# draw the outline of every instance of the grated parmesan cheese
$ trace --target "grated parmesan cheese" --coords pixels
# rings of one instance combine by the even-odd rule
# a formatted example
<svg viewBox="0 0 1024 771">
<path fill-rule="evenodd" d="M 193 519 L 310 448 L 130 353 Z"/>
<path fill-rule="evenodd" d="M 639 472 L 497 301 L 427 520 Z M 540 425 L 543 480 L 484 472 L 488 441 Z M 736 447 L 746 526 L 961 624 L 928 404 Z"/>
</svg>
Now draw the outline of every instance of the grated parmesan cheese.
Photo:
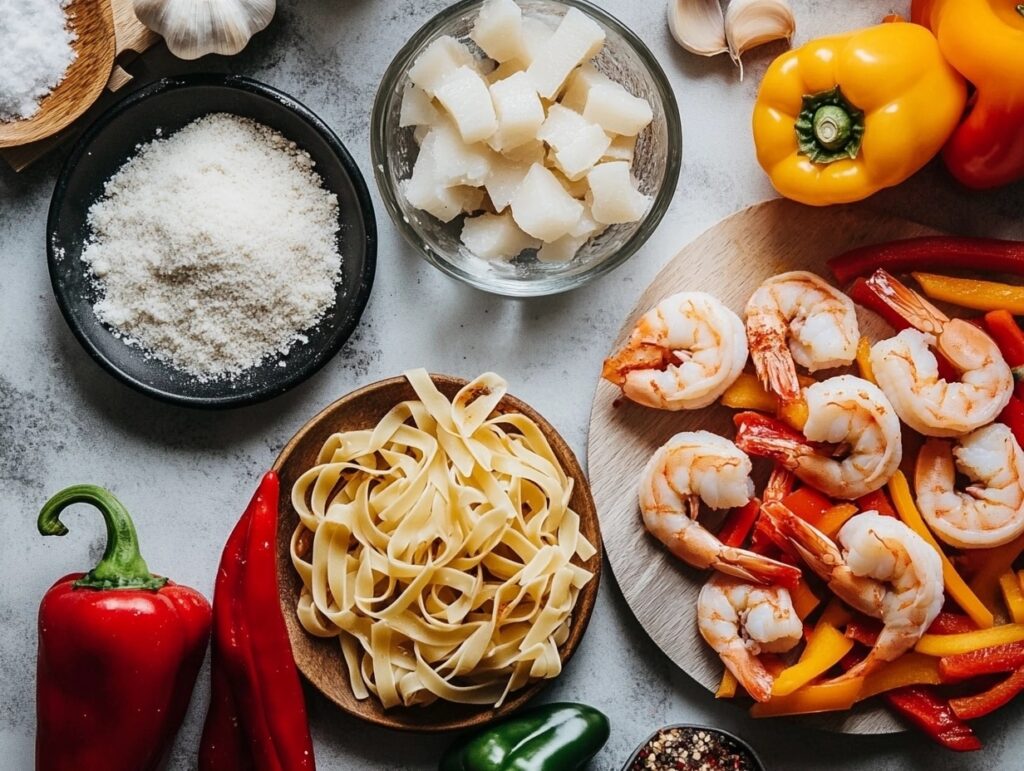
<svg viewBox="0 0 1024 771">
<path fill-rule="evenodd" d="M 66 9 L 71 0 L 1 0 L 0 5 L 0 123 L 30 118 L 38 111 L 40 101 L 62 81 L 67 70 L 77 56 L 72 46 L 76 36 L 69 27 Z"/>
<path fill-rule="evenodd" d="M 338 196 L 324 189 L 310 156 L 274 130 L 250 120 L 229 114 L 213 114 L 197 120 L 167 137 L 147 143 L 106 182 L 104 196 L 92 205 L 88 214 L 91 235 L 81 259 L 90 267 L 101 297 L 93 306 L 97 317 L 123 339 L 203 381 L 235 376 L 269 358 L 285 355 L 333 305 L 342 263 L 337 248 Z"/>
</svg>

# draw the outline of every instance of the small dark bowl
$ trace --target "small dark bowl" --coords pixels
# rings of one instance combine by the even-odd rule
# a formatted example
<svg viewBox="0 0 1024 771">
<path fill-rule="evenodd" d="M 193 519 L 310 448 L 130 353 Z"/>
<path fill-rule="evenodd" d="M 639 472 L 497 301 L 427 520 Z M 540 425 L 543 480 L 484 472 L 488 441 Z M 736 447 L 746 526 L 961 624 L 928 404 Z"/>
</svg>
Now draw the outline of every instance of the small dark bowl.
<svg viewBox="0 0 1024 771">
<path fill-rule="evenodd" d="M 162 79 L 131 94 L 104 113 L 82 134 L 64 165 L 53 193 L 47 224 L 47 253 L 53 290 L 66 321 L 84 348 L 103 368 L 133 388 L 158 399 L 190 407 L 222 408 L 246 405 L 277 396 L 311 376 L 335 355 L 354 330 L 369 298 L 376 265 L 376 226 L 372 204 L 363 176 L 341 141 L 321 119 L 288 95 L 240 75 L 200 74 Z M 233 378 L 202 382 L 135 347 L 126 345 L 96 318 L 92 307 L 98 297 L 88 268 L 80 259 L 89 231 L 86 212 L 103 193 L 104 183 L 135 153 L 137 145 L 174 132 L 200 117 L 218 111 L 248 117 L 280 132 L 310 154 L 326 188 L 334 192 L 340 202 L 338 244 L 343 263 L 335 303 L 322 320 L 308 332 L 308 342 L 294 345 L 281 366 L 274 357 Z"/>
<path fill-rule="evenodd" d="M 717 728 L 695 724 L 669 724 L 656 730 L 640 744 L 622 767 L 622 771 L 628 771 L 646 745 L 660 733 L 674 728 L 703 730 L 711 733 L 715 733 L 725 736 L 734 742 L 742 749 L 747 752 L 753 761 L 755 771 L 765 771 L 765 766 L 759 757 L 747 742 L 730 732 Z"/>
</svg>

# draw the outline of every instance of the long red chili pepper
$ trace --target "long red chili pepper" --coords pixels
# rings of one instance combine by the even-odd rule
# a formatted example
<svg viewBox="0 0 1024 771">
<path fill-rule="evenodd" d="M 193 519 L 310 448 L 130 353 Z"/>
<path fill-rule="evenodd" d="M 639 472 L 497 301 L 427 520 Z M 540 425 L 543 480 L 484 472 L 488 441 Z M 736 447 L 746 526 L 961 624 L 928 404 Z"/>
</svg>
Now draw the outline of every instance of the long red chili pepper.
<svg viewBox="0 0 1024 771">
<path fill-rule="evenodd" d="M 214 605 L 214 649 L 213 696 L 200 751 L 201 771 L 228 771 L 253 768 L 262 771 L 291 771 L 316 768 L 302 690 L 279 604 L 275 559 L 279 482 L 276 473 L 268 471 L 228 541 L 223 554 L 217 582 Z"/>
<path fill-rule="evenodd" d="M 958 717 L 963 720 L 975 719 L 990 713 L 1006 704 L 1024 689 L 1024 669 L 1017 669 L 1006 679 L 985 691 L 967 696 L 950 699 L 950 705 Z"/>
<path fill-rule="evenodd" d="M 855 249 L 828 260 L 828 266 L 839 283 L 845 284 L 860 276 L 868 276 L 880 267 L 894 273 L 903 273 L 918 270 L 958 269 L 975 270 L 982 268 L 989 271 L 1024 275 L 1024 242 L 994 239 L 951 236 L 925 236 L 870 245 Z"/>
</svg>

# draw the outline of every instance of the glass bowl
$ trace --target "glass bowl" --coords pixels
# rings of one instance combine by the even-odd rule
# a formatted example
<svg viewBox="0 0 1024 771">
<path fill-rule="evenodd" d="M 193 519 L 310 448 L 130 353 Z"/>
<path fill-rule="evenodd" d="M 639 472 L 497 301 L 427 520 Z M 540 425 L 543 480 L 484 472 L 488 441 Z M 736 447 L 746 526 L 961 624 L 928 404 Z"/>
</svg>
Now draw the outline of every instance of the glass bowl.
<svg viewBox="0 0 1024 771">
<path fill-rule="evenodd" d="M 639 222 L 612 226 L 585 244 L 570 262 L 543 263 L 532 249 L 509 261 L 491 261 L 476 256 L 460 242 L 463 215 L 446 224 L 408 204 L 399 183 L 410 176 L 419 150 L 412 127 L 399 128 L 400 105 L 410 66 L 433 40 L 447 34 L 468 45 L 479 57 L 484 55 L 468 37 L 483 0 L 463 0 L 442 11 L 416 32 L 396 56 L 384 76 L 376 96 L 371 123 L 371 149 L 374 174 L 386 208 L 401 233 L 432 265 L 465 283 L 496 294 L 521 297 L 547 295 L 567 291 L 608 272 L 626 261 L 646 242 L 663 217 L 674 194 L 681 165 L 681 122 L 674 94 L 663 70 L 639 37 L 607 12 L 584 0 L 517 0 L 525 16 L 536 16 L 555 25 L 571 6 L 585 12 L 605 29 L 607 40 L 592 64 L 635 95 L 647 99 L 653 110 L 653 122 L 638 136 L 633 171 L 642 192 L 654 198 L 651 207 Z"/>
</svg>

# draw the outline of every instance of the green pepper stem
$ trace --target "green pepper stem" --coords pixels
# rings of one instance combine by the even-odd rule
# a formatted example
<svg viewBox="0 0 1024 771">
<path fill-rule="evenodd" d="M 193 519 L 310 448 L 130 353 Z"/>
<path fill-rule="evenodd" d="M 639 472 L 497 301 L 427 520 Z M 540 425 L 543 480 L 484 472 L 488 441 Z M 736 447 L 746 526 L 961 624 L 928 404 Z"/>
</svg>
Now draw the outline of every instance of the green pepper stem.
<svg viewBox="0 0 1024 771">
<path fill-rule="evenodd" d="M 815 163 L 826 164 L 845 159 L 855 159 L 859 152 L 864 131 L 864 113 L 848 101 L 837 86 L 829 91 L 804 95 L 802 109 L 794 124 L 799 152 Z"/>
<path fill-rule="evenodd" d="M 129 588 L 157 590 L 167 584 L 167 579 L 151 574 L 140 552 L 137 534 L 130 516 L 121 502 L 109 491 L 94 485 L 76 485 L 62 490 L 44 504 L 37 521 L 39 532 L 45 536 L 51 535 L 64 536 L 69 530 L 60 520 L 60 514 L 65 508 L 76 503 L 89 503 L 99 510 L 105 521 L 107 533 L 106 546 L 102 558 L 92 570 L 75 582 L 75 587 L 99 590 Z"/>
</svg>

